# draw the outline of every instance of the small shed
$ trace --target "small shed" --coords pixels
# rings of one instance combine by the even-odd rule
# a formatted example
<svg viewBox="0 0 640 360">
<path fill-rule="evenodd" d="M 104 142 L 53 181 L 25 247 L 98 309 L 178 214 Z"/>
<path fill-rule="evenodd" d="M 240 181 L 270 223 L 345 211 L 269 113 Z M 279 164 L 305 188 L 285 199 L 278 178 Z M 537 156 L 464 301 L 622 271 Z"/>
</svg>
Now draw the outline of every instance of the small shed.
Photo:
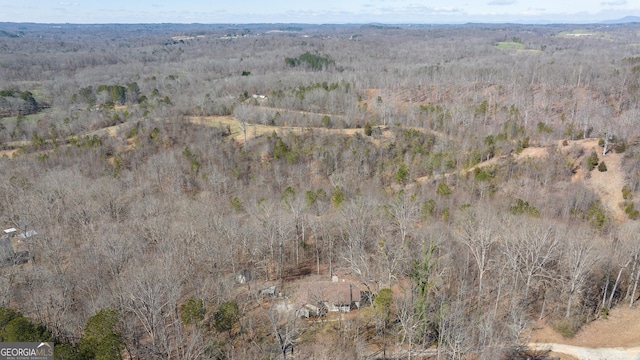
<svg viewBox="0 0 640 360">
<path fill-rule="evenodd" d="M 3 229 L 4 234 L 10 237 L 14 236 L 17 231 L 15 228 L 9 228 L 4 230 Z"/>
</svg>

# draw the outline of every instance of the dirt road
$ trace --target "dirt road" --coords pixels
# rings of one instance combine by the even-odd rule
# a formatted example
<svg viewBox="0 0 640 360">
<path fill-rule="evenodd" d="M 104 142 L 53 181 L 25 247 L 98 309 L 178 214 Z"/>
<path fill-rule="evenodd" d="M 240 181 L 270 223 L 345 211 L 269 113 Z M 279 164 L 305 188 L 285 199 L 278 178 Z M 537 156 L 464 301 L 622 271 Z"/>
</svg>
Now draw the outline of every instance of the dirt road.
<svg viewBox="0 0 640 360">
<path fill-rule="evenodd" d="M 546 350 L 550 350 L 553 352 L 569 355 L 580 360 L 640 360 L 640 347 L 626 348 L 592 348 L 553 343 L 530 343 L 529 346 L 532 349 L 545 351 Z"/>
</svg>

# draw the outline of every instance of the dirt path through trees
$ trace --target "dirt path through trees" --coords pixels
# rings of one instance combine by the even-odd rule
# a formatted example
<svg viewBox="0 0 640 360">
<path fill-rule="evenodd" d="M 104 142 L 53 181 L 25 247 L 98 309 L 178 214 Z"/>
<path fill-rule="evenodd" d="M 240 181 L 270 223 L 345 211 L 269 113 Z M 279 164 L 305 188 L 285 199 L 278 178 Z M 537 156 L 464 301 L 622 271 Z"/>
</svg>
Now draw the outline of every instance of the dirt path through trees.
<svg viewBox="0 0 640 360">
<path fill-rule="evenodd" d="M 10 149 L 8 150 L 0 150 L 0 157 L 5 156 L 5 155 L 9 157 L 9 158 L 13 157 L 13 154 L 19 150 L 17 149 Z"/>
<path fill-rule="evenodd" d="M 247 128 L 247 140 L 260 136 L 274 133 L 275 132 L 280 134 L 288 132 L 303 133 L 306 131 L 321 131 L 338 134 L 353 135 L 360 133 L 364 135 L 364 129 L 360 128 L 333 129 L 314 127 L 286 126 L 278 126 L 255 124 L 249 124 Z M 192 117 L 188 119 L 195 124 L 209 126 L 228 126 L 231 132 L 231 136 L 239 143 L 244 143 L 244 135 L 241 130 L 238 122 L 233 116 L 212 116 L 208 117 Z"/>
</svg>

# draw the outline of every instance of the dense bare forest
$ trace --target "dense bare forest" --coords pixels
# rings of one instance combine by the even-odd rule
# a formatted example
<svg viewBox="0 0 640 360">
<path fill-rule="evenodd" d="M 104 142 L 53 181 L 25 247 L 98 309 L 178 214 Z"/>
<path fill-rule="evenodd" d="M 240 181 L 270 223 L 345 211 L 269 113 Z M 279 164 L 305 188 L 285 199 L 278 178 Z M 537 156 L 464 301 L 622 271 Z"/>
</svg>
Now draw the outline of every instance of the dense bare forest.
<svg viewBox="0 0 640 360">
<path fill-rule="evenodd" d="M 640 186 L 640 24 L 604 25 L 311 26 L 307 25 L 47 25 L 3 23 L 0 34 L 0 226 L 8 230 L 0 245 L 0 341 L 55 341 L 57 359 L 363 359 L 386 358 L 490 359 L 525 357 L 529 333 L 542 322 L 569 337 L 616 306 L 633 306 L 640 295 L 640 244 L 636 193 Z"/>
</svg>

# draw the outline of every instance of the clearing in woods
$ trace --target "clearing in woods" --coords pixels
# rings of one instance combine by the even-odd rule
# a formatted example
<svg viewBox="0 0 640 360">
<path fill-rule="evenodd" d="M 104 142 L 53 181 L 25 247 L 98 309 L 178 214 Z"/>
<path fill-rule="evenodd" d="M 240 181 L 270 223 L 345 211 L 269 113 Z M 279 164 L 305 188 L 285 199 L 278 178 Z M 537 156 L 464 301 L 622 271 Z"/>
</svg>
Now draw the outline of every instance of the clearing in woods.
<svg viewBox="0 0 640 360">
<path fill-rule="evenodd" d="M 582 182 L 599 196 L 603 204 L 609 211 L 612 217 L 619 221 L 624 221 L 628 218 L 621 206 L 624 200 L 622 196 L 622 189 L 624 185 L 624 172 L 621 167 L 623 154 L 618 154 L 612 151 L 608 152 L 606 156 L 602 156 L 602 149 L 598 144 L 598 138 L 588 138 L 574 141 L 567 141 L 567 145 L 563 145 L 561 141 L 553 145 L 558 147 L 567 156 L 568 160 L 576 164 L 576 169 L 571 181 L 576 182 Z M 273 126 L 257 124 L 247 124 L 247 140 L 257 137 L 274 133 L 281 134 L 290 132 L 301 133 L 308 131 L 320 131 L 328 133 L 351 135 L 358 133 L 364 135 L 364 129 L 360 128 L 336 129 L 301 127 L 293 127 Z M 238 143 L 244 143 L 244 135 L 237 119 L 231 116 L 211 116 L 207 117 L 190 117 L 191 122 L 199 125 L 229 127 L 232 136 Z M 547 156 L 549 147 L 532 147 L 524 148 L 521 153 L 509 155 L 517 161 L 521 161 L 527 158 L 539 158 Z M 590 156 L 592 149 L 597 153 L 600 161 L 605 161 L 607 172 L 601 172 L 596 169 L 586 173 L 581 165 L 586 157 Z M 465 173 L 481 167 L 493 165 L 505 158 L 495 157 L 462 172 Z M 571 158 L 570 150 L 576 147 L 582 147 L 582 154 L 576 158 Z M 418 183 L 432 178 L 428 176 L 415 179 Z M 433 133 L 437 136 L 446 136 L 438 133 Z M 384 130 L 387 126 L 377 126 Z M 446 177 L 455 173 L 443 174 Z"/>
<path fill-rule="evenodd" d="M 586 360 L 590 359 L 625 360 L 631 360 L 640 359 L 640 309 L 631 308 L 627 305 L 621 305 L 611 310 L 607 318 L 601 318 L 584 326 L 574 338 L 568 339 L 554 331 L 548 324 L 540 323 L 532 330 L 530 342 L 532 346 L 537 344 L 538 349 L 548 349 L 547 345 L 540 344 L 568 345 L 567 347 L 553 346 L 556 351 L 551 356 L 558 356 L 563 360 L 571 360 L 575 359 Z"/>
</svg>

